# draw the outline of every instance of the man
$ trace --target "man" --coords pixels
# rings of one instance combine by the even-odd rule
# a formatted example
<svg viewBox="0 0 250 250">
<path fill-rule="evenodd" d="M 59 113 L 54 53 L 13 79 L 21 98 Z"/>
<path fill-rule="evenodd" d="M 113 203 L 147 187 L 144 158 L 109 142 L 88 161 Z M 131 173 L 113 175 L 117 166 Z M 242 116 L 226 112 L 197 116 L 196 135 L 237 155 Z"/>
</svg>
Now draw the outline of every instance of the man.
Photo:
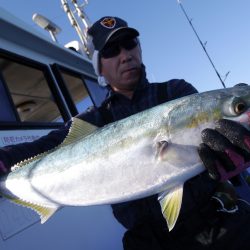
<svg viewBox="0 0 250 250">
<path fill-rule="evenodd" d="M 225 129 L 221 134 L 214 130 L 203 130 L 203 139 L 204 143 L 200 146 L 199 151 L 201 157 L 210 174 L 204 173 L 192 179 L 185 184 L 183 202 L 180 216 L 174 229 L 169 233 L 165 221 L 162 216 L 159 204 L 156 196 L 150 197 L 135 201 L 112 205 L 114 215 L 121 224 L 128 229 L 123 239 L 124 249 L 180 249 L 184 248 L 197 249 L 247 249 L 249 243 L 248 236 L 250 232 L 250 209 L 246 203 L 237 199 L 232 185 L 220 182 L 220 178 L 226 179 L 237 174 L 237 159 L 242 156 L 245 160 L 249 159 L 249 144 L 244 144 L 249 133 L 246 129 L 238 124 L 232 124 L 222 120 L 218 127 Z M 108 123 L 119 120 L 164 102 L 198 92 L 193 86 L 183 80 L 174 79 L 164 83 L 150 84 L 147 80 L 142 58 L 138 31 L 127 26 L 125 21 L 116 17 L 103 17 L 95 23 L 88 32 L 91 37 L 95 51 L 93 55 L 93 65 L 98 76 L 99 83 L 109 89 L 107 97 L 100 107 L 92 107 L 78 117 L 100 127 Z M 54 147 L 60 143 L 66 135 L 70 124 L 65 127 L 48 135 L 32 143 L 27 143 L 3 148 L 0 152 L 0 169 L 3 173 L 8 171 L 9 167 L 19 161 Z M 237 148 L 224 136 L 231 135 L 232 130 L 240 139 Z M 229 176 L 221 176 L 217 170 L 217 164 L 225 168 Z M 217 212 L 218 208 L 223 212 Z"/>
</svg>

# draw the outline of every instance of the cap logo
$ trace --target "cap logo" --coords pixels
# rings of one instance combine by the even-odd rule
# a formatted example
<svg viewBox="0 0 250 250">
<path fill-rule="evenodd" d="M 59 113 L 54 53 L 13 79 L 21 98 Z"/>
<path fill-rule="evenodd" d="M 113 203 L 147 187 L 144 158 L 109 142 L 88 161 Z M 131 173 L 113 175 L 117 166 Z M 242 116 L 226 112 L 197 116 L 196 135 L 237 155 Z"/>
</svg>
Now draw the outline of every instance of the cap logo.
<svg viewBox="0 0 250 250">
<path fill-rule="evenodd" d="M 103 27 L 111 29 L 115 27 L 116 23 L 116 20 L 113 18 L 105 18 L 100 22 Z"/>
</svg>

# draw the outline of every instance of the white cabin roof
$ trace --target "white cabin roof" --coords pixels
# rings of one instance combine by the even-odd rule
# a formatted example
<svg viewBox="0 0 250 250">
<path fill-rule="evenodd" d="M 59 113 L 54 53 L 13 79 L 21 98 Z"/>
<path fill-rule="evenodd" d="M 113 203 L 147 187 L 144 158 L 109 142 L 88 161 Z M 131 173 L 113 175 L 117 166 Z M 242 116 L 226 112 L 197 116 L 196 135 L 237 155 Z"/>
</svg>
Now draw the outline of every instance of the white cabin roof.
<svg viewBox="0 0 250 250">
<path fill-rule="evenodd" d="M 46 63 L 59 63 L 68 67 L 72 67 L 77 70 L 83 71 L 87 74 L 95 75 L 91 62 L 87 57 L 87 56 L 79 54 L 74 51 L 64 47 L 63 45 L 54 42 L 48 37 L 37 31 L 35 28 L 16 17 L 4 9 L 0 7 L 0 18 L 2 30 L 5 30 L 0 35 L 0 48 L 22 56 L 29 56 L 31 59 Z"/>
</svg>

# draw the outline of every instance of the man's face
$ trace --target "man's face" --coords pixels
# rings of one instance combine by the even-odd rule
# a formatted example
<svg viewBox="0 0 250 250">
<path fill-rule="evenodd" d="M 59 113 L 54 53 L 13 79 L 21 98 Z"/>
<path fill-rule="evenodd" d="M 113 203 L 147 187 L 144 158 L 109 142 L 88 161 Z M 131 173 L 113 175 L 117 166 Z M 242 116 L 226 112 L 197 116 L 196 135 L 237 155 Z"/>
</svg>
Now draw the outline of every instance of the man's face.
<svg viewBox="0 0 250 250">
<path fill-rule="evenodd" d="M 137 84 L 139 80 L 141 73 L 141 63 L 142 65 L 141 50 L 136 39 L 124 38 L 119 44 L 119 42 L 107 44 L 104 49 L 106 53 L 100 54 L 101 56 L 100 60 L 101 64 L 101 75 L 104 76 L 112 88 L 120 90 L 133 90 Z"/>
</svg>

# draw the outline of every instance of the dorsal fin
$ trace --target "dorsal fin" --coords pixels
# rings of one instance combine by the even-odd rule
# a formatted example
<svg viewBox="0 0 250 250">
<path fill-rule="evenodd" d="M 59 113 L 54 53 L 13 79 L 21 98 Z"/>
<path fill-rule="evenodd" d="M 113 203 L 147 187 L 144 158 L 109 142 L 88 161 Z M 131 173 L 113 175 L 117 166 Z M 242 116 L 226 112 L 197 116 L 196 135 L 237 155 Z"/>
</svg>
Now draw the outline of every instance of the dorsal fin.
<svg viewBox="0 0 250 250">
<path fill-rule="evenodd" d="M 20 168 L 29 163 L 39 159 L 46 155 L 46 153 L 47 155 L 49 151 L 45 151 L 47 152 L 44 152 L 35 156 L 24 160 L 17 163 L 11 167 L 11 170 L 12 172 Z"/>
<path fill-rule="evenodd" d="M 52 149 L 42 153 L 30 158 L 24 160 L 18 163 L 11 167 L 11 171 L 14 171 L 27 164 L 36 160 L 40 159 L 49 153 L 53 151 L 62 146 L 65 146 L 74 142 L 90 134 L 96 130 L 98 128 L 97 127 L 85 121 L 75 117 L 73 118 L 72 119 L 72 123 L 68 134 L 62 143 Z"/>
<path fill-rule="evenodd" d="M 83 138 L 88 135 L 95 131 L 97 128 L 97 127 L 85 121 L 75 117 L 73 118 L 72 119 L 72 123 L 68 134 L 65 139 L 62 143 L 61 146 L 64 146 L 76 141 L 80 139 L 78 138 Z"/>
</svg>

